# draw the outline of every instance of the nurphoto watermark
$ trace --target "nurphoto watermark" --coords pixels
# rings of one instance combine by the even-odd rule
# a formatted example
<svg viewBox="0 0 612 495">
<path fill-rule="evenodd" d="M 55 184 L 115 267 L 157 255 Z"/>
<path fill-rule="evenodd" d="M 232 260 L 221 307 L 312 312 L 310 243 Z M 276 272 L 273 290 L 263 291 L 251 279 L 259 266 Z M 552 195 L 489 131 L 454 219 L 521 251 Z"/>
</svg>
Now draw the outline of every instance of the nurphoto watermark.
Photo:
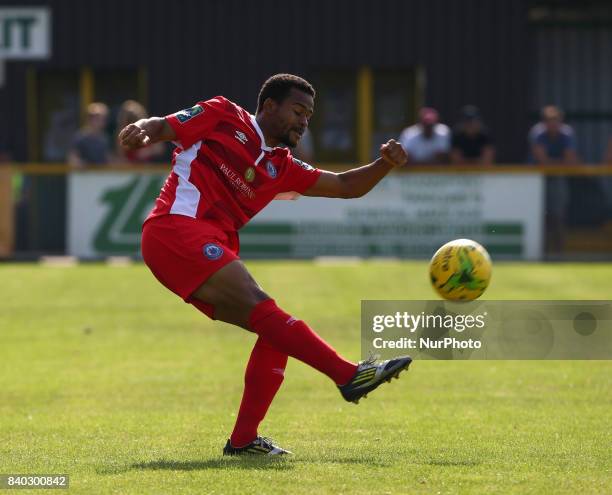
<svg viewBox="0 0 612 495">
<path fill-rule="evenodd" d="M 364 358 L 372 354 L 384 359 L 405 354 L 421 359 L 462 360 L 543 360 L 612 360 L 612 301 L 483 301 L 461 302 L 435 301 L 393 301 L 363 300 L 361 308 L 361 345 Z"/>
</svg>

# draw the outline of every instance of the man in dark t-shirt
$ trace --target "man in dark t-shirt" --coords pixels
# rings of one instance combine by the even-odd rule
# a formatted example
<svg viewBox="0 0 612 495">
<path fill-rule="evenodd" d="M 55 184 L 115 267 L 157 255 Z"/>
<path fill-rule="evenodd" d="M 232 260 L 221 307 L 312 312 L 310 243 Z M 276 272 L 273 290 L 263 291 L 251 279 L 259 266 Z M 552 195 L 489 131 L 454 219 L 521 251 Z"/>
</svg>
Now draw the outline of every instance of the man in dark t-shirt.
<svg viewBox="0 0 612 495">
<path fill-rule="evenodd" d="M 108 107 L 102 103 L 96 102 L 90 104 L 87 109 L 86 122 L 85 126 L 73 137 L 71 148 L 68 154 L 68 163 L 74 168 L 81 168 L 93 165 L 105 165 L 111 161 L 111 147 L 110 140 L 105 131 L 106 126 L 108 119 Z"/>
<path fill-rule="evenodd" d="M 488 131 L 482 122 L 478 108 L 471 105 L 469 105 L 463 108 L 461 121 L 457 124 L 453 130 L 452 139 L 451 162 L 455 164 L 493 164 L 495 156 L 495 151 L 491 137 Z"/>
<path fill-rule="evenodd" d="M 528 140 L 530 147 L 530 161 L 536 164 L 544 166 L 555 166 L 576 165 L 578 161 L 575 134 L 573 128 L 564 122 L 564 113 L 558 106 L 548 105 L 541 109 L 541 121 L 532 127 L 528 135 Z M 557 254 L 563 251 L 565 243 L 567 216 L 570 198 L 570 191 L 567 176 L 557 176 L 546 176 L 545 222 L 546 226 L 545 246 L 547 254 Z"/>
</svg>

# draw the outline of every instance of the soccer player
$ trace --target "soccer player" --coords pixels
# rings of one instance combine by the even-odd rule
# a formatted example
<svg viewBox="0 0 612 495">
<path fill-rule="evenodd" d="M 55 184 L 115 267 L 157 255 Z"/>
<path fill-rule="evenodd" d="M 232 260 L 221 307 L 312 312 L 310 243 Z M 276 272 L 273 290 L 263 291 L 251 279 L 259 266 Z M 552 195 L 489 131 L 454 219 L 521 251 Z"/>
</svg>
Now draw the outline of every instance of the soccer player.
<svg viewBox="0 0 612 495">
<path fill-rule="evenodd" d="M 125 149 L 133 150 L 162 141 L 172 141 L 176 145 L 171 171 L 151 212 L 143 224 L 142 252 L 145 263 L 162 284 L 211 318 L 234 324 L 259 335 L 246 368 L 244 392 L 234 429 L 223 450 L 224 455 L 254 454 L 279 455 L 290 453 L 258 433 L 258 428 L 283 380 L 288 356 L 301 360 L 333 380 L 345 400 L 355 402 L 408 367 L 412 359 L 404 357 L 377 363 L 372 360 L 355 363 L 342 357 L 304 322 L 284 312 L 253 278 L 240 259 L 237 231 L 279 194 L 345 198 L 356 198 L 364 195 L 395 167 L 403 165 L 407 158 L 401 146 L 393 140 L 381 145 L 380 158 L 370 164 L 341 173 L 318 170 L 292 157 L 288 147 L 295 147 L 306 129 L 313 113 L 315 92 L 308 82 L 294 75 L 277 74 L 267 80 L 260 90 L 255 116 L 220 95 L 163 118 L 155 117 L 140 120 L 122 129 L 118 138 Z"/>
</svg>

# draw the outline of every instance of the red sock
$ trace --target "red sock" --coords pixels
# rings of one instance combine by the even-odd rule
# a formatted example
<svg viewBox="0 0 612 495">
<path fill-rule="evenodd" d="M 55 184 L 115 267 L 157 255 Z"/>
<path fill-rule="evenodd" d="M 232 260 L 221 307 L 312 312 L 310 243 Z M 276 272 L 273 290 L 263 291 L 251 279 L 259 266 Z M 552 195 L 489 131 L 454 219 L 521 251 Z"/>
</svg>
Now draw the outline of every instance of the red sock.
<svg viewBox="0 0 612 495">
<path fill-rule="evenodd" d="M 357 369 L 357 365 L 344 359 L 330 346 L 303 322 L 292 317 L 280 309 L 272 298 L 258 303 L 252 311 L 249 320 L 250 328 L 278 350 L 304 362 L 330 377 L 337 385 L 345 384 L 351 379 Z"/>
<path fill-rule="evenodd" d="M 264 418 L 268 409 L 284 378 L 284 372 L 288 357 L 287 355 L 276 350 L 269 344 L 259 337 L 252 351 L 245 373 L 245 386 L 240 408 L 234 429 L 230 439 L 231 445 L 235 447 L 242 447 L 248 444 L 257 437 L 257 430 L 260 423 Z"/>
</svg>

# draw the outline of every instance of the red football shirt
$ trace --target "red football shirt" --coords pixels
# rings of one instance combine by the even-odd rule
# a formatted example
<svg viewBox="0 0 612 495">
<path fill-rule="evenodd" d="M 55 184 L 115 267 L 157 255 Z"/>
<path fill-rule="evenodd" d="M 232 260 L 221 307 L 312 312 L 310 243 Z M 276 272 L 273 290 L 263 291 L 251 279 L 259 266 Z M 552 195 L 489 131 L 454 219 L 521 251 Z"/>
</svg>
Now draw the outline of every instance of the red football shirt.
<svg viewBox="0 0 612 495">
<path fill-rule="evenodd" d="M 262 132 L 254 116 L 221 95 L 210 100 L 199 102 L 193 107 L 165 117 L 177 136 L 171 171 L 152 210 L 147 219 L 168 214 L 176 214 L 214 221 L 224 230 L 238 230 L 280 193 L 291 192 L 303 193 L 314 184 L 320 175 L 320 171 L 292 157 L 288 149 L 279 147 L 273 148 L 266 146 Z"/>
</svg>

